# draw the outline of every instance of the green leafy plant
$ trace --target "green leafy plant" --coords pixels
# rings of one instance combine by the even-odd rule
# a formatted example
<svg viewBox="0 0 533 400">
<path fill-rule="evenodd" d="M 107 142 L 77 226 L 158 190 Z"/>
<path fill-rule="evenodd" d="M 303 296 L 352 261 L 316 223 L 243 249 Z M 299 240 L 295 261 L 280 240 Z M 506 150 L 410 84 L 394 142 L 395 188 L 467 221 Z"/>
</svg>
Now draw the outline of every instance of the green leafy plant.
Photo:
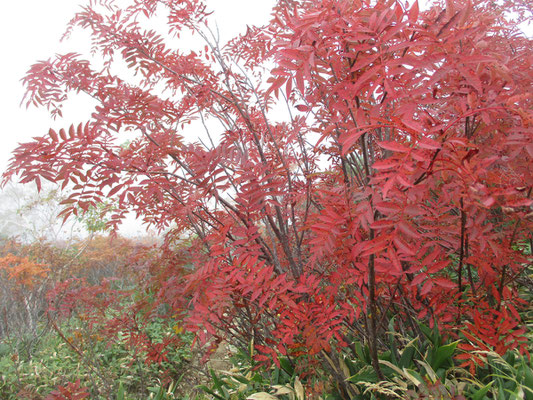
<svg viewBox="0 0 533 400">
<path fill-rule="evenodd" d="M 219 400 L 234 400 L 241 399 L 270 400 L 275 399 L 279 396 L 287 396 L 292 400 L 304 400 L 305 395 L 303 386 L 291 362 L 286 358 L 281 357 L 279 366 L 273 365 L 268 368 L 261 368 L 254 358 L 254 348 L 251 344 L 247 350 L 234 348 L 228 360 L 229 369 L 221 370 L 210 369 L 210 383 L 199 386 L 204 392 Z"/>
</svg>

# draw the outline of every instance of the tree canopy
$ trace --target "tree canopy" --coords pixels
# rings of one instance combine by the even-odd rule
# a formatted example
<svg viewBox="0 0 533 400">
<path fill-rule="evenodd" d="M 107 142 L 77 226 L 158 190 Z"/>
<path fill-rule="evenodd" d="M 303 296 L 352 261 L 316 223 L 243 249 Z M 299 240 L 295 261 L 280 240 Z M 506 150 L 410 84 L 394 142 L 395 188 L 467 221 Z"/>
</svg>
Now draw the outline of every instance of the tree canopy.
<svg viewBox="0 0 533 400">
<path fill-rule="evenodd" d="M 266 27 L 252 27 L 223 46 L 217 39 L 208 10 L 200 0 L 130 0 L 122 8 L 103 0 L 82 8 L 71 21 L 69 28 L 89 31 L 95 57 L 90 61 L 77 54 L 60 55 L 33 65 L 26 76 L 27 103 L 46 108 L 57 117 L 71 93 L 84 92 L 99 102 L 90 120 L 39 136 L 16 149 L 5 179 L 18 175 L 23 182 L 50 180 L 72 190 L 63 210 L 65 218 L 108 200 L 112 228 L 131 210 L 147 223 L 166 231 L 163 255 L 152 260 L 158 301 L 183 317 L 183 325 L 197 334 L 199 342 L 216 344 L 225 338 L 246 349 L 253 342 L 257 361 L 278 363 L 281 355 L 310 365 L 329 362 L 340 371 L 337 359 L 326 356 L 337 349 L 348 351 L 355 337 L 368 342 L 373 368 L 381 376 L 378 354 L 390 325 L 403 332 L 417 331 L 416 321 L 423 321 L 460 342 L 464 350 L 528 351 L 518 310 L 523 306 L 516 283 L 531 259 L 532 203 L 533 45 L 517 26 L 532 19 L 527 1 L 446 1 L 421 10 L 417 2 L 353 0 L 279 0 Z M 202 39 L 204 44 L 193 50 L 180 49 L 180 35 L 187 33 Z M 464 366 L 474 367 L 483 360 L 464 355 Z"/>
</svg>

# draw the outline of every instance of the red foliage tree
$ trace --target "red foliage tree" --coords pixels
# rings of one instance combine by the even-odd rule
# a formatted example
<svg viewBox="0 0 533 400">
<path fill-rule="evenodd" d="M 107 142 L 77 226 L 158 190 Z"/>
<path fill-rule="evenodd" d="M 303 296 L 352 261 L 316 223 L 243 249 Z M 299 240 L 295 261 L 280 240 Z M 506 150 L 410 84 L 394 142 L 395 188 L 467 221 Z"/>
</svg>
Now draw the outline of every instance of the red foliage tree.
<svg viewBox="0 0 533 400">
<path fill-rule="evenodd" d="M 485 345 L 496 350 L 525 346 L 514 328 L 519 324 L 516 280 L 529 261 L 522 243 L 531 239 L 533 45 L 518 29 L 518 23 L 532 18 L 526 1 L 448 1 L 421 12 L 417 2 L 352 0 L 278 1 L 268 26 L 251 28 L 221 48 L 207 21 L 209 13 L 200 0 L 137 0 L 121 10 L 105 0 L 80 10 L 68 27 L 89 30 L 98 64 L 71 53 L 35 64 L 26 75 L 27 103 L 45 107 L 56 116 L 70 92 L 84 92 L 99 102 L 89 121 L 46 134 L 18 147 L 5 177 L 19 174 L 23 182 L 49 180 L 73 188 L 64 210 L 65 218 L 109 198 L 116 207 L 110 223 L 115 227 L 129 210 L 166 232 L 165 259 L 157 261 L 159 298 L 179 311 L 188 308 L 187 324 L 201 339 L 229 337 L 244 346 L 253 339 L 262 359 L 284 355 L 321 355 L 358 337 L 368 341 L 375 370 L 379 373 L 378 346 L 392 314 L 402 330 L 416 329 L 413 320 L 439 321 L 439 329 L 452 336 L 467 328 L 473 346 Z M 189 51 L 176 50 L 174 38 L 185 30 L 205 40 L 205 48 Z M 152 18 L 167 18 L 166 31 L 156 32 L 147 25 Z M 125 62 L 136 77 L 114 72 Z M 124 131 L 132 135 L 128 145 L 120 144 Z M 279 111 L 278 103 L 286 103 L 288 112 Z M 494 341 L 509 337 L 502 348 Z"/>
</svg>

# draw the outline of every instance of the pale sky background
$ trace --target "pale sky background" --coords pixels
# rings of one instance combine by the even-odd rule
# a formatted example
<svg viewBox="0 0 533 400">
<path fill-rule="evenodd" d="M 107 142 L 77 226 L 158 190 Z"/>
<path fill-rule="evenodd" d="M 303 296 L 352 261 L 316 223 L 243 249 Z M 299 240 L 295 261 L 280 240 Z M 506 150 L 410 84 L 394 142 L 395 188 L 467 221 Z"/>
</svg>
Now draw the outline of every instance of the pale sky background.
<svg viewBox="0 0 533 400">
<path fill-rule="evenodd" d="M 81 5 L 87 4 L 90 0 L 16 0 L 3 2 L 0 13 L 0 42 L 1 46 L 0 79 L 0 144 L 0 175 L 6 168 L 12 152 L 19 143 L 30 141 L 32 137 L 46 134 L 51 126 L 57 129 L 87 120 L 93 108 L 81 99 L 70 99 L 66 102 L 63 110 L 65 119 L 52 120 L 46 110 L 33 107 L 27 109 L 20 104 L 24 94 L 24 90 L 21 80 L 31 65 L 39 60 L 45 60 L 59 53 L 77 52 L 83 53 L 89 50 L 88 40 L 82 34 L 74 35 L 72 40 L 59 43 L 67 24 Z M 246 31 L 246 25 L 261 25 L 268 22 L 275 0 L 206 0 L 207 5 L 215 14 L 211 17 L 217 22 L 223 41 Z M 120 232 L 130 235 L 142 234 L 144 230 L 132 217 L 125 221 Z M 1 199 L 0 208 L 15 211 L 17 199 L 6 192 Z M 199 42 L 198 47 L 203 48 L 203 43 Z"/>
<path fill-rule="evenodd" d="M 3 0 L 0 14 L 0 42 L 1 46 L 0 79 L 0 144 L 0 174 L 6 169 L 11 153 L 19 143 L 29 141 L 32 137 L 44 135 L 50 127 L 57 129 L 87 120 L 92 110 L 82 99 L 70 99 L 65 104 L 64 110 L 65 120 L 51 120 L 47 111 L 33 107 L 27 109 L 20 105 L 25 90 L 20 81 L 34 61 L 49 59 L 57 53 L 80 52 L 88 51 L 88 40 L 81 34 L 65 43 L 59 42 L 68 22 L 79 8 L 80 4 L 87 4 L 89 0 Z M 217 22 L 223 39 L 228 39 L 246 31 L 246 25 L 259 25 L 267 23 L 270 18 L 270 11 L 276 0 L 206 0 L 208 7 L 215 13 L 212 17 Z M 130 223 L 126 230 L 140 231 L 138 224 Z M 523 27 L 531 36 L 532 27 Z M 203 43 L 199 43 L 199 48 L 203 47 Z M 419 0 L 422 5 L 427 2 Z"/>
<path fill-rule="evenodd" d="M 0 13 L 0 42 L 1 46 L 0 79 L 0 133 L 1 137 L 0 154 L 0 173 L 5 170 L 12 150 L 20 143 L 46 133 L 50 127 L 58 128 L 69 126 L 71 122 L 79 123 L 88 117 L 89 111 L 83 101 L 66 101 L 64 112 L 67 121 L 51 121 L 46 110 L 31 107 L 27 110 L 19 104 L 25 92 L 20 81 L 33 62 L 50 58 L 56 53 L 65 53 L 71 51 L 81 52 L 87 47 L 87 40 L 71 40 L 65 43 L 59 42 L 68 22 L 78 9 L 80 4 L 85 4 L 90 0 L 14 0 L 3 1 Z M 223 38 L 229 38 L 246 31 L 246 25 L 263 24 L 269 21 L 271 9 L 276 0 L 207 0 L 208 7 L 214 11 L 214 18 L 217 22 Z M 531 34 L 532 28 L 525 28 L 526 32 Z M 418 0 L 422 4 L 427 2 Z"/>
<path fill-rule="evenodd" d="M 86 4 L 89 0 L 17 0 L 3 2 L 0 17 L 0 41 L 1 45 L 0 86 L 2 92 L 0 96 L 0 133 L 1 137 L 0 154 L 0 171 L 5 171 L 11 152 L 19 142 L 25 142 L 36 136 L 46 133 L 51 126 L 56 127 L 69 126 L 71 121 L 78 121 L 73 114 L 79 113 L 83 115 L 83 111 L 75 108 L 85 108 L 81 101 L 69 107 L 65 102 L 65 118 L 70 121 L 61 123 L 60 119 L 52 122 L 46 110 L 32 107 L 28 109 L 19 105 L 25 91 L 20 81 L 32 64 L 38 60 L 45 60 L 57 53 L 63 53 L 71 51 L 81 52 L 87 45 L 86 41 L 71 40 L 65 43 L 58 43 L 69 20 L 79 8 L 79 4 Z M 213 17 L 217 21 L 222 37 L 229 38 L 246 31 L 246 25 L 263 24 L 269 22 L 271 9 L 275 0 L 207 0 L 208 7 L 215 12 Z M 199 43 L 200 49 L 204 45 Z"/>
</svg>

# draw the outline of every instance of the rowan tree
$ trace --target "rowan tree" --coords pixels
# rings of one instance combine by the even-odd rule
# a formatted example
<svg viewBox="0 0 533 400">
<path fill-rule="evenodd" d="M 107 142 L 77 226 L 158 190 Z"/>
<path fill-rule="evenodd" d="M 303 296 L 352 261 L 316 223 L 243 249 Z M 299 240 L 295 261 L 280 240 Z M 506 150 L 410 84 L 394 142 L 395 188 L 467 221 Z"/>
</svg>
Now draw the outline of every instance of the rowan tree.
<svg viewBox="0 0 533 400">
<path fill-rule="evenodd" d="M 268 25 L 254 28 L 222 45 L 212 27 L 209 11 L 200 0 L 135 0 L 120 8 L 105 0 L 81 8 L 67 30 L 84 29 L 92 35 L 93 60 L 77 54 L 60 55 L 32 66 L 26 77 L 27 103 L 47 108 L 56 117 L 70 94 L 83 92 L 99 102 L 89 121 L 47 133 L 17 148 L 5 177 L 19 176 L 23 182 L 50 180 L 72 189 L 62 215 L 68 217 L 108 199 L 115 207 L 109 225 L 115 228 L 127 212 L 134 212 L 148 224 L 165 231 L 164 258 L 154 259 L 152 267 L 160 300 L 183 317 L 202 343 L 225 338 L 245 348 L 252 340 L 261 361 L 305 355 L 308 362 L 336 364 L 333 351 L 349 351 L 353 340 L 363 340 L 369 345 L 373 367 L 381 377 L 378 354 L 391 317 L 401 332 L 416 331 L 416 320 L 423 320 L 474 349 L 485 347 L 501 352 L 514 348 L 526 352 L 516 281 L 530 262 L 531 232 L 533 45 L 517 26 L 532 19 L 527 1 L 438 1 L 422 12 L 417 2 L 352 0 L 278 1 Z M 180 48 L 180 37 L 186 31 L 206 43 L 193 51 Z"/>
</svg>

